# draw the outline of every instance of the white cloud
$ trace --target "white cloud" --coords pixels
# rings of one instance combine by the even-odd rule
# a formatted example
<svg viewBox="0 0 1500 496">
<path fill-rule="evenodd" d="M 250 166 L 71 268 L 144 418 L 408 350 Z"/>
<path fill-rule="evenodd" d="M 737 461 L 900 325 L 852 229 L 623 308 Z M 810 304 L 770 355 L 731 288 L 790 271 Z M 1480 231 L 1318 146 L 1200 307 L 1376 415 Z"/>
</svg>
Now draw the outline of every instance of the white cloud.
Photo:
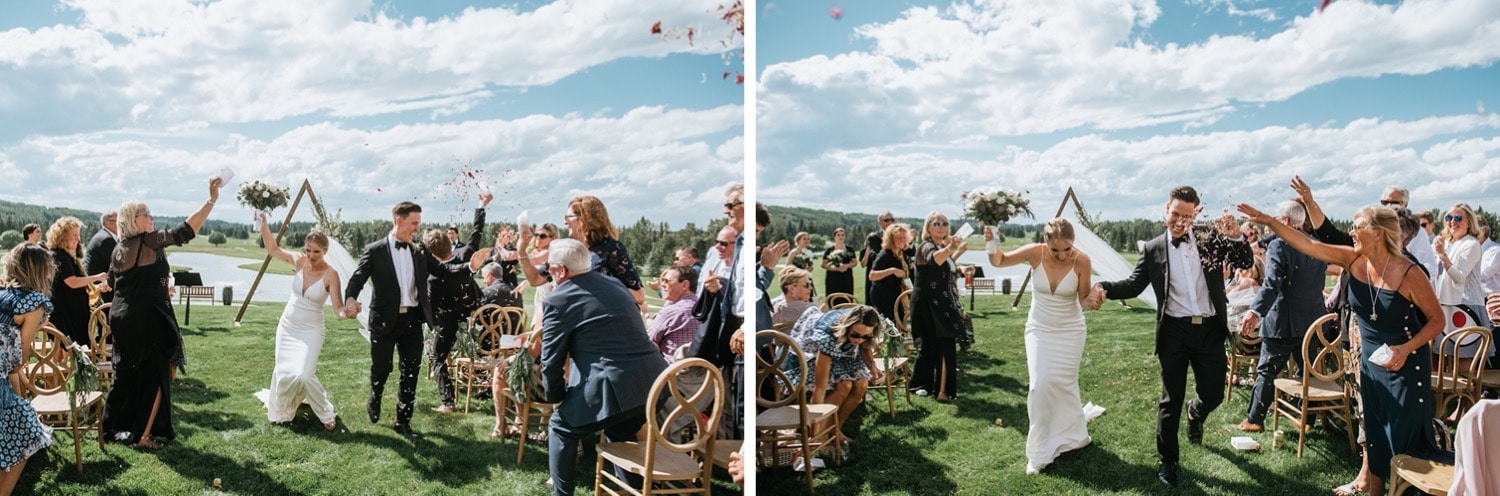
<svg viewBox="0 0 1500 496">
<path fill-rule="evenodd" d="M 1324 83 L 1344 78 L 1365 78 L 1391 74 L 1412 75 L 1489 64 L 1500 58 L 1500 3 L 1487 0 L 1408 1 L 1395 6 L 1342 0 L 1320 14 L 1310 8 L 1269 36 L 1219 35 L 1188 44 L 1152 44 L 1141 37 L 1162 13 L 1153 0 L 975 0 L 942 7 L 913 7 L 896 20 L 857 27 L 855 33 L 873 44 L 871 49 L 769 64 L 763 72 L 757 119 L 762 158 L 795 164 L 834 148 L 862 148 L 894 143 L 950 144 L 976 135 L 1019 136 L 1082 129 L 1117 130 L 1180 122 L 1190 129 L 1219 121 L 1242 103 L 1279 102 Z"/>
<path fill-rule="evenodd" d="M 1287 185 L 1295 174 L 1309 181 L 1324 208 L 1335 218 L 1347 218 L 1354 210 L 1374 201 L 1386 185 L 1402 185 L 1412 190 L 1414 208 L 1440 208 L 1460 200 L 1493 209 L 1495 188 L 1500 182 L 1500 116 L 1468 114 L 1403 121 L 1364 119 L 1339 127 L 1266 127 L 1252 130 L 1169 135 L 1130 140 L 1088 135 L 1064 140 L 1038 150 L 1012 146 L 990 155 L 900 145 L 831 151 L 786 169 L 761 168 L 760 199 L 770 204 L 873 213 L 890 209 L 903 216 L 922 216 L 932 209 L 957 214 L 959 192 L 979 186 L 1002 186 L 1029 191 L 1039 214 L 1049 215 L 1068 187 L 1074 188 L 1085 207 L 1112 220 L 1158 217 L 1168 188 L 1185 183 L 1198 188 L 1209 213 L 1240 201 L 1266 206 L 1292 195 Z"/>
<path fill-rule="evenodd" d="M 236 182 L 261 179 L 297 188 L 307 178 L 327 207 L 344 209 L 344 219 L 383 218 L 392 203 L 411 198 L 425 206 L 429 222 L 465 221 L 474 203 L 475 183 L 462 173 L 477 171 L 477 179 L 491 183 L 497 196 L 492 215 L 509 218 L 527 208 L 535 219 L 559 220 L 568 199 L 582 193 L 604 198 L 616 222 L 629 222 L 641 216 L 678 225 L 719 217 L 717 203 L 693 204 L 702 194 L 719 195 L 723 185 L 741 176 L 743 107 L 729 105 L 705 110 L 683 110 L 644 106 L 617 117 L 594 117 L 534 115 L 512 120 L 477 120 L 451 124 L 406 124 L 382 130 L 355 129 L 331 122 L 300 126 L 263 141 L 239 135 L 220 136 L 218 146 L 205 150 L 178 147 L 170 140 L 98 134 L 34 137 L 0 150 L 0 173 L 15 181 L 17 194 L 6 193 L 7 200 L 101 210 L 114 207 L 128 199 L 143 199 L 165 214 L 186 215 L 203 200 L 206 180 L 223 165 L 236 169 Z M 249 211 L 231 202 L 220 202 L 213 217 L 249 221 Z M 57 174 L 90 180 L 56 181 Z"/>
<path fill-rule="evenodd" d="M 697 28 L 700 40 L 725 39 L 731 28 L 710 12 L 713 6 L 694 0 L 669 0 L 644 3 L 615 0 L 556 2 L 525 12 L 511 7 L 469 8 L 456 15 L 434 19 L 395 19 L 368 0 L 337 0 L 307 3 L 240 0 L 193 2 L 73 0 L 64 4 L 81 18 L 78 25 L 0 32 L 0 75 L 0 111 L 19 114 L 49 114 L 28 102 L 66 102 L 52 124 L 67 133 L 92 131 L 122 125 L 167 128 L 181 121 L 253 122 L 324 113 L 335 116 L 364 116 L 427 108 L 436 116 L 461 112 L 490 97 L 485 85 L 525 87 L 550 84 L 580 71 L 620 58 L 662 57 L 675 52 L 715 53 L 718 43 L 668 43 L 648 35 L 651 23 Z"/>
</svg>

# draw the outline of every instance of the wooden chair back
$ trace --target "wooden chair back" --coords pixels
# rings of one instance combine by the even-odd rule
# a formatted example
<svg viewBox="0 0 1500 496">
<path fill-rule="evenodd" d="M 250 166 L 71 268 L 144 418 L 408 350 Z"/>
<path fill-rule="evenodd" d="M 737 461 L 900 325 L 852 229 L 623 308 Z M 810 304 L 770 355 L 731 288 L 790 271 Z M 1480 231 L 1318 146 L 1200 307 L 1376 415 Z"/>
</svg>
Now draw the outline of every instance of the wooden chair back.
<svg viewBox="0 0 1500 496">
<path fill-rule="evenodd" d="M 26 385 L 28 398 L 53 394 L 66 393 L 68 382 L 72 377 L 74 371 L 72 361 L 72 342 L 60 331 L 48 324 L 43 324 L 39 329 L 35 339 L 23 353 L 21 374 Z"/>
<path fill-rule="evenodd" d="M 848 303 L 858 303 L 858 299 L 852 294 L 839 292 L 841 293 L 831 293 L 826 296 L 822 308 L 826 311 L 836 307 L 841 304 Z"/>
<path fill-rule="evenodd" d="M 718 368 L 702 358 L 688 358 L 673 362 L 655 381 L 648 396 L 647 421 L 649 432 L 645 454 L 645 474 L 653 473 L 658 449 L 692 456 L 700 462 L 703 482 L 706 486 L 712 477 L 714 443 L 727 398 L 724 379 Z M 672 427 L 684 418 L 690 420 L 691 436 L 682 436 L 680 442 L 673 442 Z M 703 383 L 694 390 L 686 390 L 677 378 L 684 375 L 704 378 Z"/>
<path fill-rule="evenodd" d="M 109 313 L 112 303 L 105 303 L 92 310 L 88 327 L 90 355 L 94 363 L 106 363 L 112 358 L 112 344 L 111 329 L 109 321 Z"/>
<path fill-rule="evenodd" d="M 910 334 L 911 302 L 912 290 L 908 289 L 900 294 L 895 301 L 892 315 L 894 316 L 893 321 L 900 330 L 905 334 Z"/>
<path fill-rule="evenodd" d="M 1329 313 L 1314 321 L 1309 327 L 1303 340 L 1304 361 L 1301 379 L 1305 395 L 1312 379 L 1330 382 L 1337 382 L 1344 377 L 1346 356 L 1340 346 L 1341 342 L 1336 335 L 1330 336 L 1323 329 L 1326 324 L 1337 319 L 1337 314 Z M 1349 387 L 1345 384 L 1346 393 Z"/>
<path fill-rule="evenodd" d="M 804 393 L 808 369 L 803 350 L 788 334 L 772 330 L 762 330 L 756 333 L 756 342 L 767 342 L 766 353 L 757 353 L 756 384 L 754 391 L 767 391 L 771 393 L 771 398 L 756 397 L 758 408 L 766 409 L 805 404 L 806 398 Z M 795 372 L 788 372 L 786 366 L 792 360 L 796 360 Z"/>
</svg>

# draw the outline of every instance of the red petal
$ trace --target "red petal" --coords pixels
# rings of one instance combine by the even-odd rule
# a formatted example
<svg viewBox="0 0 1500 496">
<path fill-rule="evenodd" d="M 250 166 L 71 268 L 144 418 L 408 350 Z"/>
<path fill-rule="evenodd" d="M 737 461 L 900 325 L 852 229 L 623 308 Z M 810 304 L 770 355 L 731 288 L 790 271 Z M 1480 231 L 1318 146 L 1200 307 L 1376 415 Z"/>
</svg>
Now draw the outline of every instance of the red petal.
<svg viewBox="0 0 1500 496">
<path fill-rule="evenodd" d="M 654 35 L 658 35 L 662 33 L 661 21 L 656 21 L 651 27 L 650 32 Z"/>
</svg>

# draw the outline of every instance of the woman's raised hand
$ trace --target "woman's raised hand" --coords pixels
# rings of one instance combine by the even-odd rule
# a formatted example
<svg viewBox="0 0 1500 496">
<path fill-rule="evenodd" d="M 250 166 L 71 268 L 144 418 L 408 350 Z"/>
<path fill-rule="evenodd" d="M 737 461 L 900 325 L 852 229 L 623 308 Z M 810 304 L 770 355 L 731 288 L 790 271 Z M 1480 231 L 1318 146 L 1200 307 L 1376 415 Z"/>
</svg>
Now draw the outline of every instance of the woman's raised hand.
<svg viewBox="0 0 1500 496">
<path fill-rule="evenodd" d="M 1275 221 L 1273 218 L 1246 203 L 1241 203 L 1237 205 L 1237 210 L 1241 213 L 1247 216 L 1249 221 L 1257 224 L 1268 225 Z"/>
</svg>

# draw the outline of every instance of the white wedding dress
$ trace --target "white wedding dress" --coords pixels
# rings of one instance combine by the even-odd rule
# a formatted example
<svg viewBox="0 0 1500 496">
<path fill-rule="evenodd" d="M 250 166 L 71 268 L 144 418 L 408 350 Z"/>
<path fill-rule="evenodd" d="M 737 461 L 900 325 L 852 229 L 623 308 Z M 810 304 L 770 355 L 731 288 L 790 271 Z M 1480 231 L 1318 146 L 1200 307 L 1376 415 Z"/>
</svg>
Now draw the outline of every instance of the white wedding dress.
<svg viewBox="0 0 1500 496">
<path fill-rule="evenodd" d="M 1045 268 L 1039 265 L 1034 269 L 1031 307 L 1025 329 L 1025 341 L 1029 376 L 1028 412 L 1030 423 L 1026 447 L 1029 473 L 1036 473 L 1062 453 L 1087 446 L 1091 441 L 1087 428 L 1087 419 L 1081 402 L 1078 384 L 1079 370 L 1085 344 L 1086 328 L 1081 306 L 1077 298 L 1078 282 L 1074 268 L 1070 267 L 1057 284 L 1054 294 Z"/>
<path fill-rule="evenodd" d="M 305 402 L 323 424 L 335 422 L 336 414 L 325 389 L 316 376 L 317 362 L 324 340 L 324 306 L 329 295 L 323 283 L 314 283 L 303 292 L 305 271 L 299 270 L 294 276 L 291 296 L 279 321 L 275 339 L 275 365 L 272 375 L 270 388 L 262 390 L 255 395 L 265 403 L 270 422 L 289 422 L 293 419 L 299 406 Z"/>
</svg>

